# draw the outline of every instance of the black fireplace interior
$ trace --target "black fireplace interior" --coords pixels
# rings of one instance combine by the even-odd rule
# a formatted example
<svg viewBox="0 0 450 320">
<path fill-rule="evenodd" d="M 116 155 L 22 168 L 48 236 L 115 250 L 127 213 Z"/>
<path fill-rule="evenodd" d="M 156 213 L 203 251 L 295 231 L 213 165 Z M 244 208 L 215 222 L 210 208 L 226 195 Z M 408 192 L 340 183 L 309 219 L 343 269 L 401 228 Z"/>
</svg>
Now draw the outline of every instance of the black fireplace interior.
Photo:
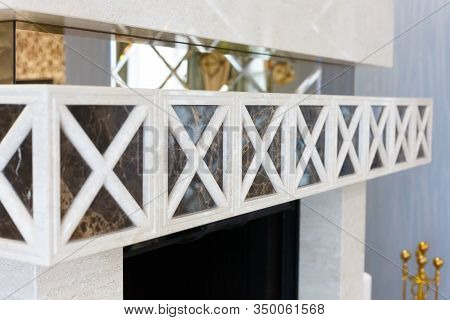
<svg viewBox="0 0 450 320">
<path fill-rule="evenodd" d="M 299 201 L 287 203 L 167 236 L 124 248 L 124 298 L 157 300 L 166 299 L 298 299 L 299 211 Z"/>
</svg>

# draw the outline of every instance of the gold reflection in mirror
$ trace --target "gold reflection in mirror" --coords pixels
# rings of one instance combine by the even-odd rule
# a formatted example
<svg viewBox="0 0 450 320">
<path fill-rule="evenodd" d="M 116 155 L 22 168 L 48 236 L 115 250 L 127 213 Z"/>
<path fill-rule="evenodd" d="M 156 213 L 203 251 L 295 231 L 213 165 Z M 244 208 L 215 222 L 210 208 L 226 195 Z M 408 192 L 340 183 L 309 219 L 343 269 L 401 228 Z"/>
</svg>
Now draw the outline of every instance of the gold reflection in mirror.
<svg viewBox="0 0 450 320">
<path fill-rule="evenodd" d="M 281 93 L 308 92 L 320 87 L 322 76 L 314 77 L 325 67 L 334 72 L 343 66 L 328 66 L 323 63 L 279 56 L 272 56 L 272 51 L 262 50 L 251 47 L 231 45 L 217 40 L 213 41 L 198 38 L 175 35 L 165 36 L 163 40 L 156 34 L 151 38 L 114 34 L 47 25 L 40 25 L 21 22 L 16 22 L 16 82 L 21 83 L 44 83 L 93 85 L 88 81 L 103 72 L 106 78 L 105 82 L 113 86 L 159 89 L 238 91 L 255 92 L 277 92 Z M 347 79 L 339 77 L 339 87 L 352 88 L 350 75 Z M 63 42 L 75 39 L 76 51 Z M 92 50 L 92 43 L 99 42 L 99 49 Z M 77 59 L 77 55 L 85 56 L 90 59 Z M 80 66 L 78 60 L 83 60 L 84 66 Z M 87 79 L 81 82 L 77 82 L 79 78 Z M 100 70 L 92 60 L 101 66 Z M 344 92 L 349 95 L 350 88 Z"/>
<path fill-rule="evenodd" d="M 201 67 L 204 86 L 206 90 L 220 90 L 227 82 L 229 77 L 230 71 L 230 62 L 226 59 L 224 55 L 216 51 L 209 53 L 204 53 L 200 59 L 200 65 Z"/>
<path fill-rule="evenodd" d="M 295 71 L 291 63 L 286 61 L 282 61 L 270 60 L 267 63 L 267 67 L 271 73 L 271 78 L 274 83 L 281 85 L 285 85 L 290 83 L 295 80 Z"/>
<path fill-rule="evenodd" d="M 16 81 L 20 83 L 41 83 L 64 84 L 66 79 L 64 44 L 64 36 L 62 35 L 26 30 L 16 30 Z"/>
</svg>

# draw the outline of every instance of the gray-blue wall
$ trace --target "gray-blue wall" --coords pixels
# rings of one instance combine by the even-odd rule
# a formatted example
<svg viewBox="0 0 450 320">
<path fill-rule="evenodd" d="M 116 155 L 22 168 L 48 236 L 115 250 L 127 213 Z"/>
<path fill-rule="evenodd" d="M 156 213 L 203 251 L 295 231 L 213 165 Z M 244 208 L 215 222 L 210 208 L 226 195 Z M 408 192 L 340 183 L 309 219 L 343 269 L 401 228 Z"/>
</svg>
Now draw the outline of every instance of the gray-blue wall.
<svg viewBox="0 0 450 320">
<path fill-rule="evenodd" d="M 394 46 L 395 53 L 394 67 L 390 69 L 367 67 L 358 67 L 355 76 L 355 95 L 431 97 L 434 101 L 433 144 L 433 164 L 374 180 L 368 184 L 367 223 L 366 238 L 367 244 L 400 265 L 399 253 L 402 248 L 415 249 L 417 241 L 424 240 L 430 242 L 429 261 L 436 255 L 441 255 L 447 262 L 442 271 L 442 294 L 450 298 L 450 4 L 421 23 L 395 41 Z M 401 271 L 394 265 L 371 250 L 366 248 L 366 269 L 373 277 L 373 299 L 401 299 Z M 395 35 L 400 33 L 446 2 L 448 0 L 395 0 Z M 429 271 L 433 270 L 429 264 Z"/>
</svg>

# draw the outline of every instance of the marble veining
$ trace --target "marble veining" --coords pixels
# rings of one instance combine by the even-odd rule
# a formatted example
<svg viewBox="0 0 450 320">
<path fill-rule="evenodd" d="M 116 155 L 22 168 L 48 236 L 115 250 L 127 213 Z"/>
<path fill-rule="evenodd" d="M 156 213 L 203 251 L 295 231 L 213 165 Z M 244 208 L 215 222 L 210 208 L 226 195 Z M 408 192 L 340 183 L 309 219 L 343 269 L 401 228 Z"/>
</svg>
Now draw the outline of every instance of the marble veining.
<svg viewBox="0 0 450 320">
<path fill-rule="evenodd" d="M 278 106 L 269 106 L 251 105 L 247 105 L 246 108 L 249 114 L 252 119 L 257 130 L 261 138 L 263 137 L 269 127 L 269 125 Z M 270 128 L 270 130 L 274 130 L 276 128 Z"/>
<path fill-rule="evenodd" d="M 208 191 L 198 175 L 196 174 L 190 184 L 177 209 L 174 214 L 174 217 L 177 217 L 214 208 L 217 206 L 214 201 L 211 197 Z"/>
<path fill-rule="evenodd" d="M 247 173 L 248 170 L 252 160 L 255 155 L 255 150 L 245 129 L 243 129 L 242 132 L 242 178 L 244 178 Z"/>
<path fill-rule="evenodd" d="M 106 190 L 103 186 L 85 215 L 74 232 L 70 240 L 70 241 L 88 238 L 117 231 L 129 227 L 133 226 L 133 224 L 128 217 L 122 210 Z"/>
<path fill-rule="evenodd" d="M 19 148 L 14 154 L 5 167 L 3 173 L 31 215 L 33 215 L 33 210 L 32 203 L 33 199 L 32 195 L 32 136 L 30 132 Z M 0 105 L 0 142 L 5 137 L 9 130 L 25 107 L 24 105 Z M 15 240 L 23 241 L 23 238 L 4 206 L 0 202 L 0 237 Z"/>
<path fill-rule="evenodd" d="M 119 160 L 114 169 L 115 173 L 129 191 L 139 205 L 143 208 L 143 182 L 142 178 L 143 172 L 143 127 L 141 126 L 133 138 L 122 156 Z"/>
<path fill-rule="evenodd" d="M 17 240 L 24 241 L 23 237 L 6 210 L 0 202 L 0 237 L 13 240 Z"/>
<path fill-rule="evenodd" d="M 268 150 L 268 153 L 273 162 L 275 166 L 275 168 L 278 174 L 281 175 L 281 164 L 282 160 L 281 145 L 282 137 L 281 128 L 282 127 L 278 128 L 274 137 L 274 139 L 270 146 Z"/>
<path fill-rule="evenodd" d="M 33 200 L 32 187 L 32 135 L 30 131 L 27 137 L 13 156 L 8 163 L 3 172 L 8 181 L 10 182 L 17 194 L 31 215 L 33 215 L 32 204 Z"/>
<path fill-rule="evenodd" d="M 318 118 L 322 109 L 322 106 L 313 106 L 301 105 L 299 107 L 301 111 L 306 123 L 310 134 L 312 134 L 314 128 Z M 317 183 L 321 181 L 312 161 L 310 158 L 305 169 L 302 177 L 299 183 L 298 187 L 301 187 Z M 324 165 L 325 161 L 325 127 L 324 125 L 315 146 L 318 152 L 321 160 Z M 296 156 L 297 164 L 299 164 L 305 148 L 306 146 L 305 142 L 300 131 L 297 134 L 297 139 Z"/>
<path fill-rule="evenodd" d="M 61 199 L 61 218 L 64 218 L 67 211 L 70 207 L 71 203 L 82 187 L 91 173 L 91 169 L 76 150 L 63 132 L 61 130 L 60 134 L 61 162 L 61 177 L 60 181 Z"/>
<path fill-rule="evenodd" d="M 209 129 L 208 125 L 218 106 L 186 105 L 174 105 L 173 107 L 178 117 L 194 144 L 198 144 L 204 132 Z M 176 217 L 211 209 L 217 206 L 199 176 L 196 173 L 176 210 L 173 217 Z M 214 138 L 212 143 L 203 159 L 220 188 L 223 190 L 224 160 L 223 139 L 224 131 L 222 125 Z M 169 131 L 168 144 L 168 184 L 169 194 L 171 193 L 180 175 L 187 163 L 187 158 L 185 153 L 172 134 Z"/>
<path fill-rule="evenodd" d="M 173 135 L 169 131 L 168 136 L 168 193 L 170 194 L 177 181 L 187 162 L 187 158 L 184 152 L 181 147 L 178 143 Z"/>
<path fill-rule="evenodd" d="M 132 110 L 134 106 L 68 106 L 70 111 L 97 148 L 103 154 L 111 143 Z M 133 226 L 130 220 L 107 191 L 102 188 L 85 214 L 72 236 L 71 241 L 116 231 Z M 84 161 L 64 134 L 61 133 L 61 214 L 63 218 L 77 194 L 91 173 L 91 169 Z M 114 171 L 135 200 L 142 206 L 143 198 L 142 191 L 143 155 L 142 150 L 143 128 L 141 127 L 135 135 L 116 165 Z"/>
<path fill-rule="evenodd" d="M 185 127 L 185 129 L 188 133 L 192 141 L 196 144 L 202 136 L 217 108 L 217 106 L 205 106 L 197 105 L 193 106 L 183 105 L 174 105 L 173 107 L 178 117 Z"/>
<path fill-rule="evenodd" d="M 262 196 L 270 195 L 275 193 L 275 190 L 264 168 L 260 167 L 258 172 L 253 182 L 252 186 L 251 186 L 247 195 L 246 200 Z"/>
<path fill-rule="evenodd" d="M 27 104 L 20 116 L 3 125 L 1 145 L 1 174 L 12 158 L 10 167 L 16 169 L 19 159 L 24 166 L 24 150 L 14 156 L 22 144 L 39 143 L 33 147 L 33 186 L 33 212 L 28 213 L 18 196 L 11 197 L 7 189 L 0 193 L 1 211 L 9 213 L 0 229 L 23 237 L 27 244 L 3 240 L 2 255 L 28 263 L 49 265 L 83 243 L 95 238 L 95 242 L 76 254 L 80 257 L 131 244 L 149 240 L 282 203 L 359 182 L 427 164 L 431 161 L 431 154 L 424 143 L 425 159 L 412 159 L 412 152 L 418 151 L 425 123 L 431 128 L 432 114 L 432 99 L 408 98 L 380 98 L 321 96 L 313 97 L 313 106 L 323 106 L 317 119 L 317 110 L 300 109 L 298 104 L 276 119 L 276 115 L 285 102 L 303 99 L 304 95 L 192 92 L 142 89 L 141 93 L 151 101 L 162 101 L 162 109 L 152 108 L 149 119 L 148 105 L 124 88 L 86 88 L 66 86 L 25 86 L 21 88 L 5 86 L 0 89 L 3 98 L 11 103 Z M 406 148 L 407 166 L 389 165 L 385 170 L 370 172 L 367 162 L 369 137 L 369 126 L 364 124 L 373 113 L 369 105 L 385 105 L 393 140 L 395 136 L 394 120 L 400 121 L 396 105 L 408 105 L 403 121 L 408 120 L 410 148 Z M 140 176 L 142 157 L 140 147 L 143 134 L 146 144 L 156 146 L 158 160 L 168 161 L 168 129 L 179 144 L 172 143 L 186 161 L 187 171 L 195 160 L 191 155 L 192 139 L 199 145 L 205 132 L 214 125 L 216 132 L 208 138 L 209 146 L 198 150 L 202 152 L 201 167 L 196 171 L 192 170 L 181 193 L 179 177 L 168 198 L 167 193 L 167 163 L 159 163 L 155 172 L 146 171 L 146 179 Z M 323 128 L 318 126 L 322 116 L 328 115 L 325 131 L 326 151 L 333 154 L 314 155 L 314 168 L 308 168 L 306 172 L 318 171 L 326 183 L 317 183 L 310 187 L 298 188 L 300 177 L 295 157 L 298 117 L 304 113 L 308 122 L 302 130 L 308 132 L 316 125 L 315 144 Z M 343 161 L 346 155 L 342 151 L 339 159 L 336 151 L 338 126 L 344 134 L 347 124 L 342 117 L 339 104 L 364 106 L 356 110 L 352 117 L 356 128 L 356 117 L 362 119 L 360 136 L 367 140 L 359 146 L 361 159 L 354 159 L 355 173 L 342 181 L 336 179 L 339 172 L 334 172 L 338 161 Z M 265 141 L 263 156 L 269 161 L 241 180 L 242 150 L 258 151 L 261 138 Z M 169 101 L 190 101 L 183 111 L 185 120 L 175 122 L 165 113 L 179 118 Z M 252 129 L 255 139 L 242 149 L 241 135 L 243 130 L 249 137 Z M 144 199 L 152 199 L 144 209 L 139 207 L 139 192 L 144 193 Z M 195 101 L 202 101 L 201 106 L 211 107 L 206 114 L 195 108 Z M 417 105 L 426 105 L 425 118 L 421 122 Z M 143 123 L 153 125 L 159 136 L 142 128 Z M 327 161 L 323 177 L 318 165 L 323 158 Z M 305 136 L 299 143 L 299 150 L 305 155 L 304 142 L 308 141 Z M 393 142 L 389 141 L 388 159 L 393 156 Z M 48 251 L 48 243 L 54 240 L 55 250 Z M 274 157 L 270 149 L 281 153 L 282 158 Z M 415 126 L 418 121 L 420 136 L 416 138 Z M 220 174 L 205 176 L 209 169 Z M 253 106 L 245 106 L 250 101 L 260 101 Z M 281 129 L 270 125 L 281 121 Z M 102 160 L 101 152 L 110 156 Z M 115 165 L 104 163 L 116 159 Z M 281 164 L 282 177 L 277 174 Z M 214 118 L 224 119 L 223 125 Z M 431 142 L 431 130 L 426 142 Z M 126 158 L 119 162 L 124 152 Z M 198 116 L 190 110 L 203 114 Z M 126 123 L 128 130 L 122 132 Z M 154 168 L 155 163 L 146 164 Z M 353 158 L 353 145 L 350 154 Z"/>
<path fill-rule="evenodd" d="M 224 165 L 224 157 L 223 134 L 224 136 L 223 126 L 221 126 L 210 147 L 207 153 L 204 158 L 205 162 L 212 174 L 222 191 L 224 191 L 223 185 Z"/>
<path fill-rule="evenodd" d="M 281 174 L 281 145 L 282 137 L 280 128 L 271 127 L 270 123 L 275 113 L 277 106 L 246 105 L 246 108 L 255 125 L 256 129 L 262 140 L 268 130 L 277 130 L 273 140 L 268 150 L 268 153 L 273 162 L 278 174 Z M 267 174 L 266 169 L 261 166 L 258 170 L 253 183 L 248 192 L 246 199 L 249 199 L 261 196 L 268 195 L 275 193 L 275 190 Z M 246 132 L 246 129 L 243 129 L 242 140 L 242 167 L 243 179 L 247 172 L 251 162 L 255 154 L 255 150 Z M 270 174 L 274 174 L 271 171 Z"/>
</svg>

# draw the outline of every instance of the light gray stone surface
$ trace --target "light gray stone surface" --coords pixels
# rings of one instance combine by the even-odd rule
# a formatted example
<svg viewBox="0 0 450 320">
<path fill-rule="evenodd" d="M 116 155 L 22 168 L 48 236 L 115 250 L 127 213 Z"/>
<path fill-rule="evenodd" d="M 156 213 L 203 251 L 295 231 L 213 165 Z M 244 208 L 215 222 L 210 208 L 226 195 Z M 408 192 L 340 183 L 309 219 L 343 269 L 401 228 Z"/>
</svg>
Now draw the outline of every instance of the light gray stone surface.
<svg viewBox="0 0 450 320">
<path fill-rule="evenodd" d="M 74 299 L 81 300 L 91 299 L 102 300 L 123 299 L 123 251 L 121 248 L 93 255 L 86 257 L 59 263 L 52 267 L 47 268 L 6 259 L 0 259 L 0 297 L 3 299 L 49 299 L 53 300 L 57 299 L 70 300 Z"/>
<path fill-rule="evenodd" d="M 322 1 L 300 0 L 239 0 L 217 1 L 204 0 L 196 1 L 162 0 L 77 0 L 3 0 L 0 6 L 0 18 L 7 19 L 12 17 L 6 12 L 10 8 L 15 9 L 17 19 L 60 24 L 85 28 L 111 30 L 110 25 L 119 25 L 195 36 L 210 39 L 215 39 L 247 45 L 258 46 L 293 52 L 305 55 L 354 62 L 363 60 L 363 63 L 390 66 L 392 62 L 392 46 L 389 42 L 393 37 L 393 9 L 392 0 L 334 0 Z M 375 51 L 383 45 L 383 50 Z M 123 32 L 123 28 L 118 31 Z"/>
<path fill-rule="evenodd" d="M 365 212 L 366 183 L 365 182 L 312 196 L 301 200 L 300 245 L 300 261 L 299 294 L 300 299 L 363 299 L 364 248 Z"/>
</svg>

